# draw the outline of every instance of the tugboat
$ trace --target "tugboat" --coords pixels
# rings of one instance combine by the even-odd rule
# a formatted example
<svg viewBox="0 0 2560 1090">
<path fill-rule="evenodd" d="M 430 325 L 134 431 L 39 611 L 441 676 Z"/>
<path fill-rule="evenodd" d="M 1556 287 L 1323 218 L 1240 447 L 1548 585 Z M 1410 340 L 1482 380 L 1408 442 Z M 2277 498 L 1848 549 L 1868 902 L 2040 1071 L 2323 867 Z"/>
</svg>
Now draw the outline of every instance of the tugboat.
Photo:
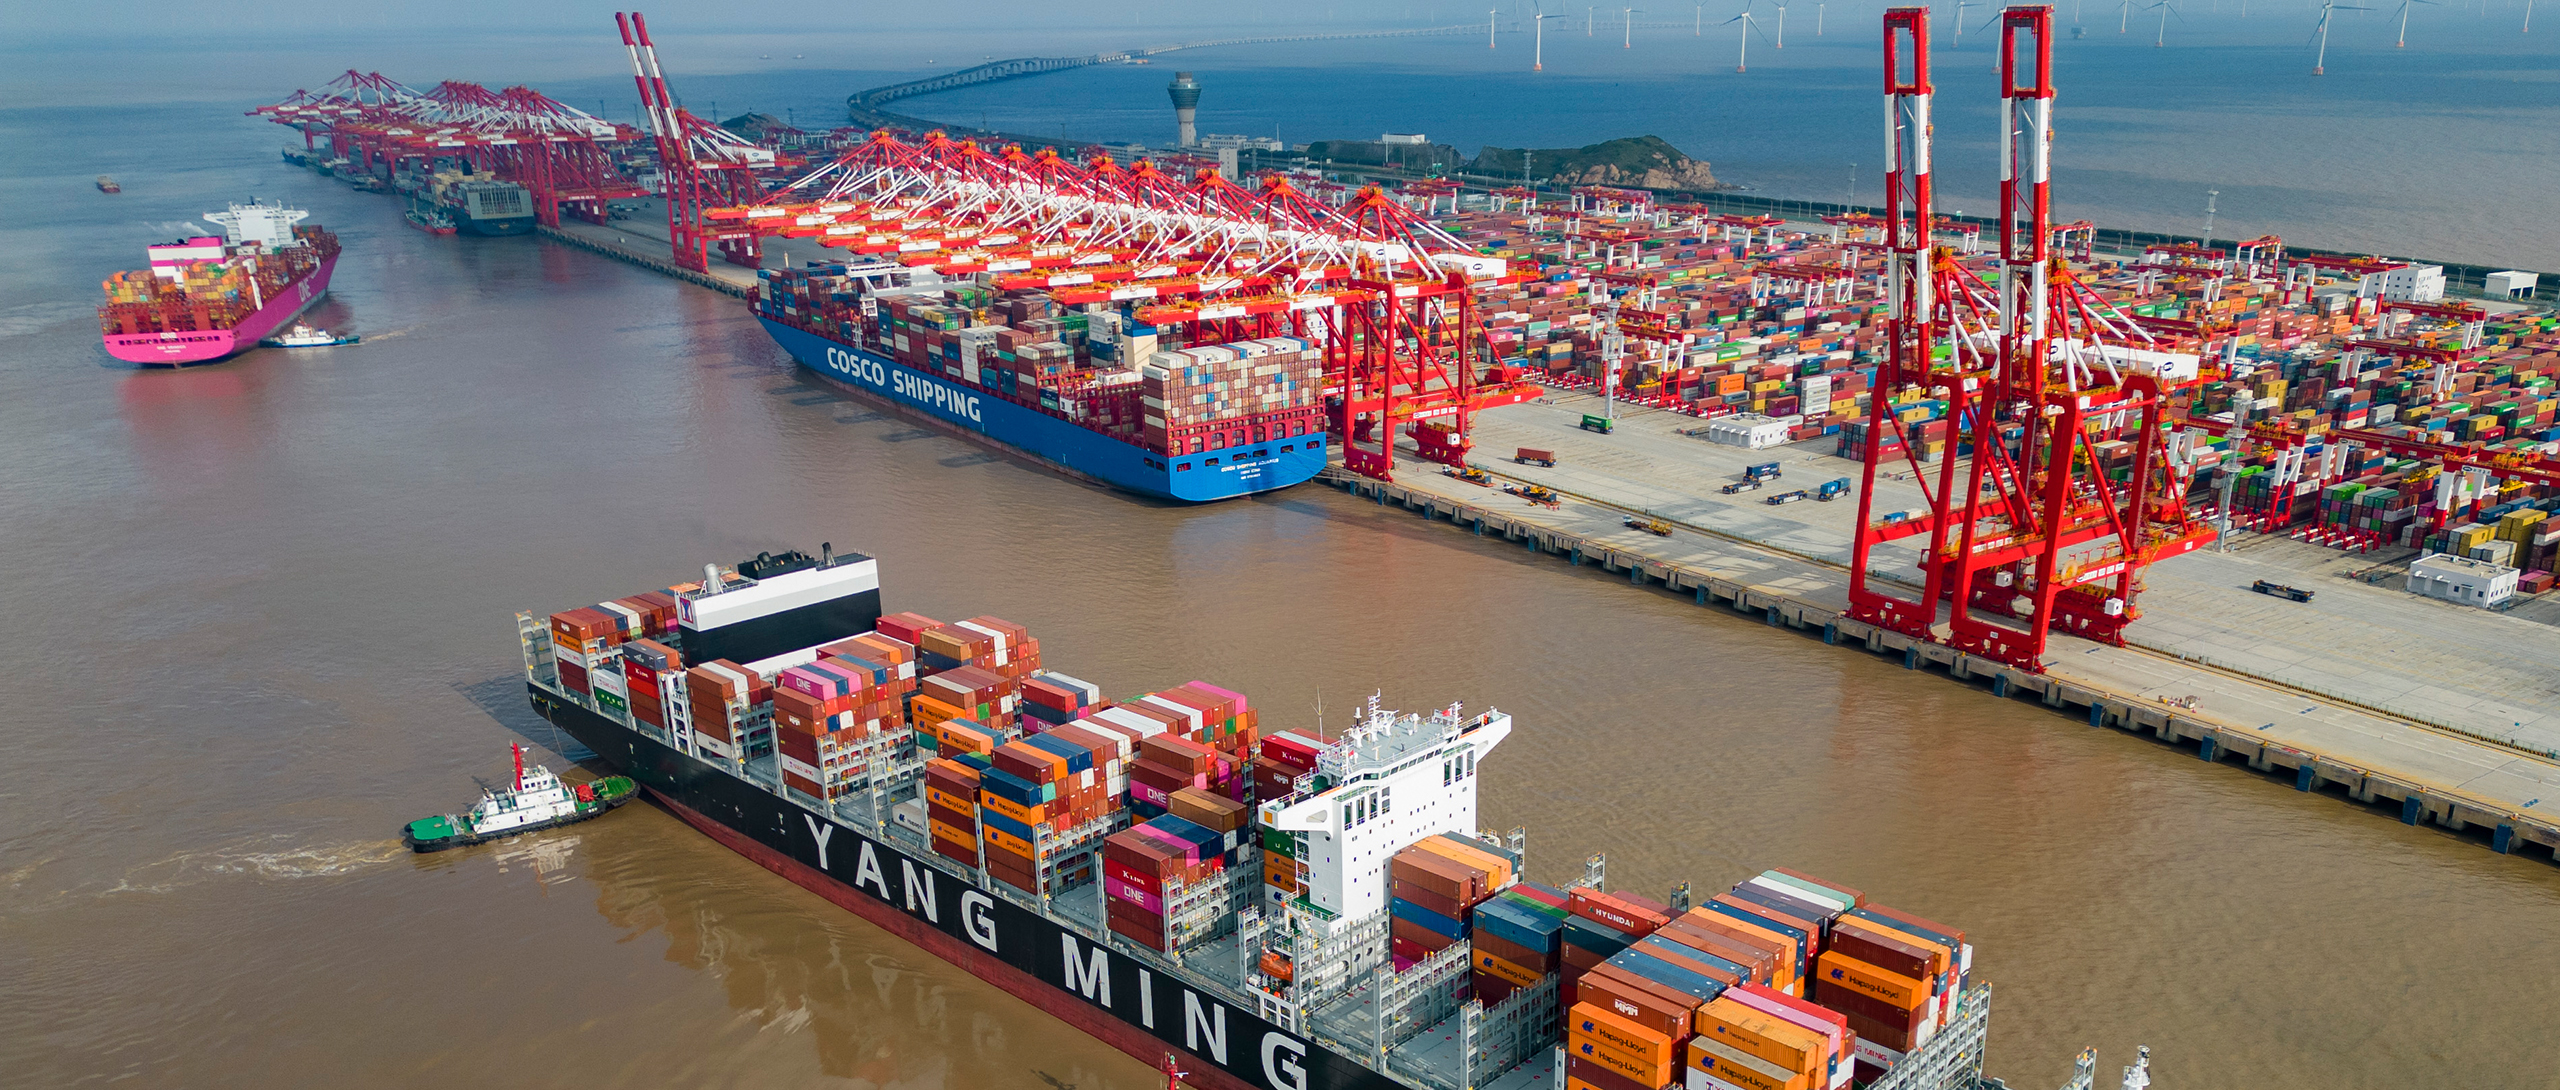
<svg viewBox="0 0 2560 1090">
<path fill-rule="evenodd" d="M 412 207 L 405 213 L 406 220 L 412 227 L 433 235 L 454 235 L 459 228 L 453 217 L 442 210 L 413 203 Z"/>
<path fill-rule="evenodd" d="M 360 343 L 360 335 L 335 335 L 326 330 L 298 323 L 285 333 L 261 339 L 259 343 L 266 347 L 299 348 L 350 345 Z"/>
<path fill-rule="evenodd" d="M 436 815 L 407 824 L 402 839 L 414 852 L 425 853 L 484 843 L 542 829 L 581 822 L 603 814 L 636 796 L 637 786 L 629 777 L 613 776 L 587 784 L 566 785 L 541 765 L 526 769 L 521 744 L 513 745 L 515 776 L 511 788 L 504 792 L 488 791 L 466 815 Z"/>
</svg>

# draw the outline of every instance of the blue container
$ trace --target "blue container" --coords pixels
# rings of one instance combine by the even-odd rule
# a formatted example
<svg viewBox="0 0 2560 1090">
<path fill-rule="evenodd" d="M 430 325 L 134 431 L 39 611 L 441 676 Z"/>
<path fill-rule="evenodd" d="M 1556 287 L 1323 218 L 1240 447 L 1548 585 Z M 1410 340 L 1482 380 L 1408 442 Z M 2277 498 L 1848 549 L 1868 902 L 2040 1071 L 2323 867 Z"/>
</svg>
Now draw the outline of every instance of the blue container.
<svg viewBox="0 0 2560 1090">
<path fill-rule="evenodd" d="M 1468 931 L 1466 924 L 1414 903 L 1400 899 L 1391 899 L 1390 905 L 1392 914 L 1397 918 L 1422 926 L 1444 937 L 1454 940 L 1467 937 Z"/>
<path fill-rule="evenodd" d="M 1496 898 L 1479 904 L 1473 909 L 1473 925 L 1490 935 L 1526 949 L 1554 954 L 1558 951 L 1563 922 Z"/>
<path fill-rule="evenodd" d="M 1046 802 L 1042 786 L 999 768 L 989 767 L 980 773 L 980 788 L 1006 801 L 1025 807 L 1039 806 Z"/>
<path fill-rule="evenodd" d="M 986 826 L 1012 835 L 1028 843 L 1033 840 L 1037 831 L 1033 826 L 1012 819 L 990 808 L 981 807 L 977 819 Z"/>
<path fill-rule="evenodd" d="M 1643 952 L 1639 949 L 1631 948 L 1608 959 L 1607 963 L 1674 990 L 1694 996 L 1703 1002 L 1718 998 L 1725 987 L 1721 982 Z"/>
<path fill-rule="evenodd" d="M 1741 980 L 1751 980 L 1752 974 L 1748 967 L 1660 936 L 1648 936 L 1637 944 L 1634 950 L 1658 950 L 1665 954 L 1683 957 L 1729 972 Z"/>
<path fill-rule="evenodd" d="M 1633 944 L 1634 937 L 1618 930 L 1577 916 L 1564 921 L 1563 940 L 1581 949 L 1607 957 L 1617 954 Z"/>
<path fill-rule="evenodd" d="M 1038 735 L 1023 739 L 1025 743 L 1065 758 L 1068 764 L 1069 774 L 1086 772 L 1092 769 L 1092 753 L 1083 747 L 1061 739 Z"/>
<path fill-rule="evenodd" d="M 1804 930 L 1771 917 L 1749 912 L 1730 905 L 1710 901 L 1703 905 L 1706 910 L 1785 935 L 1794 940 L 1797 948 L 1796 971 L 1800 979 L 1811 970 L 1810 960 L 1812 947 L 1811 938 Z"/>
</svg>

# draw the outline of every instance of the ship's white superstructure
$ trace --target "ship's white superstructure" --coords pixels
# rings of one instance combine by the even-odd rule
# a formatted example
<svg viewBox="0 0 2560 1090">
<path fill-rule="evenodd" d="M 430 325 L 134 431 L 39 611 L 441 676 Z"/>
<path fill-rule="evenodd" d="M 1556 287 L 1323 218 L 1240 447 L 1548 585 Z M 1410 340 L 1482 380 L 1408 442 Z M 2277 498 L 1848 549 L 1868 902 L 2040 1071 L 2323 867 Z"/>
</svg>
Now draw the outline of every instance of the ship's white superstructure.
<svg viewBox="0 0 2560 1090">
<path fill-rule="evenodd" d="M 1476 767 L 1485 754 L 1509 736 L 1512 718 L 1495 710 L 1466 719 L 1455 705 L 1425 717 L 1380 710 L 1373 699 L 1361 723 L 1332 744 L 1318 758 L 1317 774 L 1328 785 L 1317 793 L 1262 805 L 1264 826 L 1301 838 L 1296 858 L 1303 873 L 1301 894 L 1312 904 L 1345 920 L 1386 911 L 1389 891 L 1388 864 L 1395 851 L 1438 833 L 1475 834 L 1478 812 Z"/>
<path fill-rule="evenodd" d="M 485 835 L 568 817 L 576 813 L 578 802 L 573 792 L 543 766 L 537 765 L 527 768 L 519 764 L 519 773 L 511 790 L 504 792 L 487 792 L 468 814 L 470 830 L 476 834 Z"/>
</svg>

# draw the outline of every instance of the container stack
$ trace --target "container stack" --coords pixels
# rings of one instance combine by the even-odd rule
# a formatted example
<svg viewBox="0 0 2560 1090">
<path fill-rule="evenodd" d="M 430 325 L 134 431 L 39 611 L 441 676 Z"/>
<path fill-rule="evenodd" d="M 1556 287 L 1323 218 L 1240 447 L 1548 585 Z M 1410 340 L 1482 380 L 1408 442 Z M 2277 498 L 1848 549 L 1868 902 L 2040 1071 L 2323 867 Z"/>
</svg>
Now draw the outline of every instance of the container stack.
<svg viewBox="0 0 2560 1090">
<path fill-rule="evenodd" d="M 1267 801 L 1287 798 L 1295 792 L 1301 777 L 1312 776 L 1325 745 L 1322 740 L 1296 731 L 1284 731 L 1262 739 L 1251 765 L 1255 800 Z"/>
<path fill-rule="evenodd" d="M 1069 676 L 1043 670 L 1024 680 L 1022 688 L 1018 724 L 1026 734 L 1044 731 L 1072 722 L 1099 708 L 1102 702 L 1099 687 Z"/>
<path fill-rule="evenodd" d="M 1245 773 L 1259 737 L 1256 715 L 1242 695 L 1197 680 L 1176 688 L 1125 700 L 1092 714 L 1089 719 L 1127 732 L 1137 741 L 1136 759 L 1130 770 L 1128 791 L 1133 812 L 1143 818 L 1166 813 L 1172 792 L 1195 787 L 1237 801 L 1251 801 L 1252 779 Z"/>
<path fill-rule="evenodd" d="M 1756 984 L 1742 984 L 1700 1007 L 1693 1019 L 1694 1034 L 1686 1045 L 1687 1073 L 1685 1084 L 1695 1090 L 1831 1090 L 1851 1084 L 1854 1068 L 1851 1049 L 1855 1039 L 1841 1015 L 1779 991 Z"/>
<path fill-rule="evenodd" d="M 1291 438 L 1322 428 L 1322 354 L 1306 340 L 1279 337 L 1154 352 L 1140 369 L 1143 416 L 1139 445 L 1170 454 L 1201 454 Z"/>
<path fill-rule="evenodd" d="M 1475 906 L 1470 939 L 1472 947 L 1472 995 L 1489 1006 L 1500 1003 L 1521 988 L 1534 986 L 1541 978 L 1562 970 L 1561 945 L 1568 899 L 1560 892 L 1525 881 Z"/>
<path fill-rule="evenodd" d="M 1730 893 L 1710 899 L 1704 909 L 1756 936 L 1772 932 L 1814 953 L 1800 997 L 1838 1015 L 1853 1037 L 1854 1080 L 1863 1084 L 1880 1078 L 1907 1053 L 1925 1045 L 1957 1017 L 1972 952 L 1962 932 L 1904 912 L 1869 904 L 1858 890 L 1781 868 L 1739 883 Z M 1759 981 L 1783 997 L 1791 991 L 1783 980 Z"/>
<path fill-rule="evenodd" d="M 996 747 L 979 779 L 979 820 L 988 874 L 1030 893 L 1044 892 L 1041 875 L 1059 862 L 1051 855 L 1063 837 L 1071 857 L 1082 852 L 1079 831 L 1115 821 L 1122 814 L 1121 794 L 1129 748 L 1125 737 L 1064 724 Z M 1061 886 L 1090 882 L 1092 875 L 1072 868 L 1055 876 Z"/>
<path fill-rule="evenodd" d="M 866 634 L 820 648 L 815 661 L 781 670 L 775 678 L 772 715 L 785 787 L 822 802 L 846 796 L 867 781 L 872 761 L 886 743 L 904 743 L 907 726 L 906 703 L 919 688 L 910 647 L 876 634 Z"/>
<path fill-rule="evenodd" d="M 620 619 L 592 606 L 554 613 L 549 619 L 551 640 L 562 686 L 573 693 L 592 695 L 589 669 L 603 664 L 623 638 Z"/>
<path fill-rule="evenodd" d="M 924 773 L 929 836 L 934 852 L 973 868 L 978 867 L 981 841 L 978 822 L 982 769 L 964 761 L 938 758 L 927 762 Z"/>
<path fill-rule="evenodd" d="M 626 680 L 630 713 L 636 719 L 671 734 L 688 725 L 680 713 L 687 698 L 684 679 L 685 669 L 681 653 L 671 645 L 652 638 L 641 638 L 626 642 L 621 646 L 620 666 Z M 678 738 L 680 749 L 684 739 Z"/>
<path fill-rule="evenodd" d="M 1300 785 L 1314 775 L 1316 762 L 1325 745 L 1320 739 L 1294 731 L 1286 731 L 1261 738 L 1249 766 L 1252 798 L 1256 803 L 1286 800 L 1296 795 Z M 1272 828 L 1263 831 L 1263 888 L 1260 901 L 1267 907 L 1275 907 L 1299 895 L 1303 887 L 1305 869 L 1299 864 L 1300 843 L 1298 835 Z"/>
<path fill-rule="evenodd" d="M 1112 932 L 1158 951 L 1170 951 L 1213 937 L 1232 924 L 1240 892 L 1249 895 L 1250 886 L 1233 880 L 1254 846 L 1244 842 L 1241 831 L 1222 832 L 1169 813 L 1106 838 L 1104 850 L 1106 913 Z"/>
<path fill-rule="evenodd" d="M 1400 968 L 1469 940 L 1475 907 L 1512 883 L 1514 876 L 1511 861 L 1451 834 L 1431 836 L 1397 852 L 1390 860 L 1390 952 Z"/>
<path fill-rule="evenodd" d="M 760 730 L 769 729 L 770 684 L 755 672 L 723 658 L 691 667 L 685 672 L 688 714 L 696 753 L 710 759 L 731 762 L 745 760 L 751 740 Z"/>
</svg>

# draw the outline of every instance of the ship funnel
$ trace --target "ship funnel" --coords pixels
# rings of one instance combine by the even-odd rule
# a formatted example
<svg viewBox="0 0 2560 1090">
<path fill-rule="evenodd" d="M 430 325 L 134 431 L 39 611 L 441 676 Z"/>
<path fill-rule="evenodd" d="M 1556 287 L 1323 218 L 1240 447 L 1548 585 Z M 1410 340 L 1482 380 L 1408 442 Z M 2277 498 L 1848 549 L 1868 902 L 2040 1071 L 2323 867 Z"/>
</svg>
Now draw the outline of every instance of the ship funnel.
<svg viewBox="0 0 2560 1090">
<path fill-rule="evenodd" d="M 704 589 L 706 593 L 716 593 L 722 586 L 717 566 L 713 563 L 706 563 L 704 569 Z"/>
<path fill-rule="evenodd" d="M 821 542 L 820 567 L 832 567 L 832 542 Z"/>
</svg>

